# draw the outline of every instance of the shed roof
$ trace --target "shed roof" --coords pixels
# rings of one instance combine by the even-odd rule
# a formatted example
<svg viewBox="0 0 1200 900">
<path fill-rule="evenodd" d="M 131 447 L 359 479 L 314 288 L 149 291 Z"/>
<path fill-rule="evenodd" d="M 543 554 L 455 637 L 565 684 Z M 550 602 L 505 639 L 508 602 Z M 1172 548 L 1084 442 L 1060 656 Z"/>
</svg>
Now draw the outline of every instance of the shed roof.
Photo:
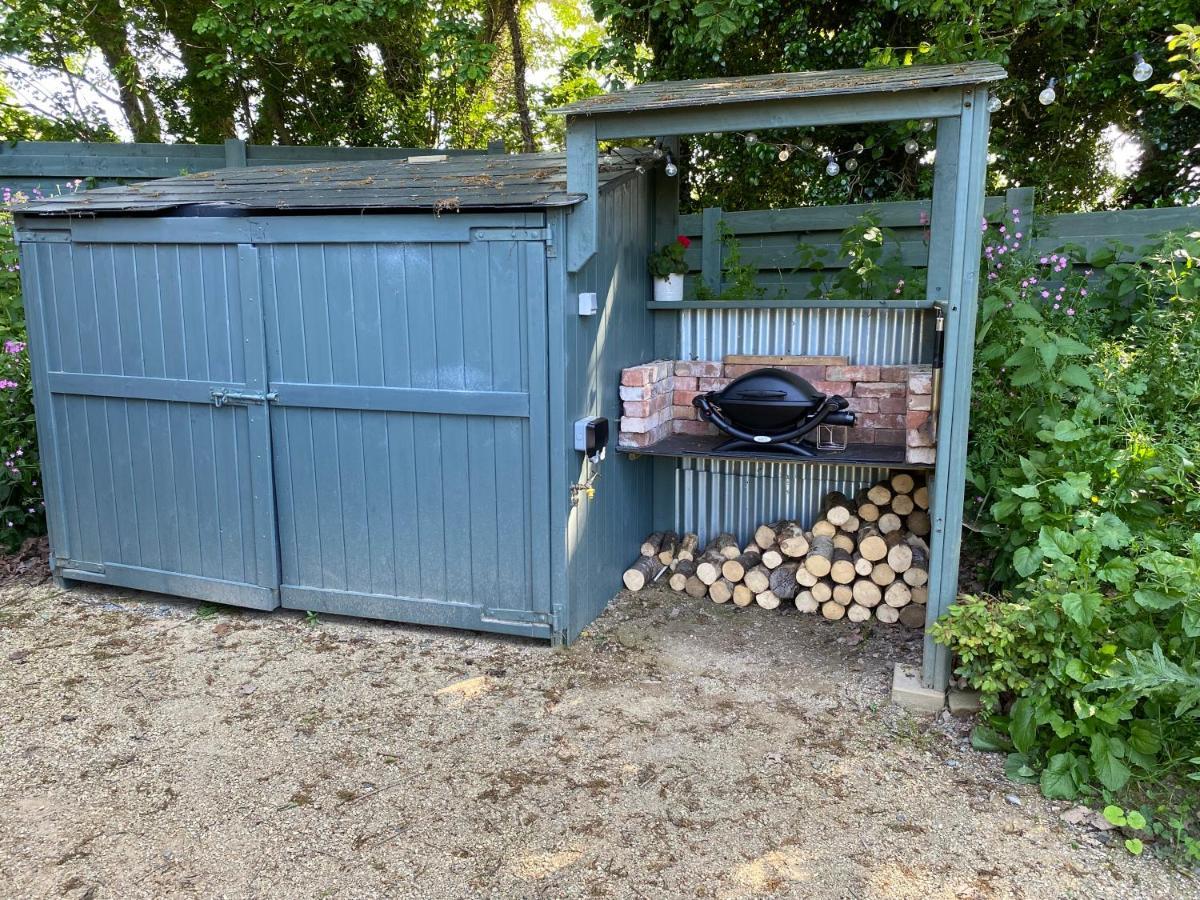
<svg viewBox="0 0 1200 900">
<path fill-rule="evenodd" d="M 20 205 L 22 214 L 65 215 L 112 212 L 127 213 L 151 213 L 187 207 L 301 211 L 391 209 L 455 210 L 473 208 L 531 208 L 565 206 L 580 202 L 584 195 L 567 193 L 565 153 L 490 155 L 412 158 L 317 165 L 234 168 L 69 194 Z M 637 163 L 635 150 L 618 155 L 601 157 L 600 188 L 633 171 Z"/>
<path fill-rule="evenodd" d="M 969 61 L 964 63 L 879 69 L 854 69 L 784 73 L 736 77 L 647 83 L 624 90 L 599 95 L 577 101 L 554 111 L 566 115 L 598 115 L 670 108 L 794 99 L 849 94 L 886 93 L 960 86 L 1002 80 L 1007 76 L 1003 67 L 983 61 Z"/>
</svg>

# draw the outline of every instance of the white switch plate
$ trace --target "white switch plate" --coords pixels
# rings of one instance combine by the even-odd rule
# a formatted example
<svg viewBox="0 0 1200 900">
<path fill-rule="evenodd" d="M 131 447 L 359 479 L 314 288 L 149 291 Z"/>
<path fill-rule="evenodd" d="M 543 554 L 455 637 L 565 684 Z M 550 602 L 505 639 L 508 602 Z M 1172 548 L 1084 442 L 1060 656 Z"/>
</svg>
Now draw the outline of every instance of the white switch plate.
<svg viewBox="0 0 1200 900">
<path fill-rule="evenodd" d="M 587 292 L 578 294 L 578 314 L 581 316 L 589 316 L 597 314 L 598 309 L 597 294 L 593 292 Z"/>
</svg>

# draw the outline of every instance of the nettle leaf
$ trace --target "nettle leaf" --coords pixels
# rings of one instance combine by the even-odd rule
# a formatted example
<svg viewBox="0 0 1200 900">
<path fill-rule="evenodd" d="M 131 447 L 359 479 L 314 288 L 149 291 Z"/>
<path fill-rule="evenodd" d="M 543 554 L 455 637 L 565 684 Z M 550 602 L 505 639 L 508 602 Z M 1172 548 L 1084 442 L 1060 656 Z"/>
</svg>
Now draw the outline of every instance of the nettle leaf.
<svg viewBox="0 0 1200 900">
<path fill-rule="evenodd" d="M 1018 751 L 1023 753 L 1029 751 L 1034 746 L 1037 728 L 1034 718 L 1035 709 L 1033 703 L 1027 698 L 1021 698 L 1014 703 L 1010 711 L 1009 733 L 1014 745 Z"/>
<path fill-rule="evenodd" d="M 1092 528 L 1093 532 L 1105 548 L 1117 550 L 1128 546 L 1132 540 L 1132 533 L 1128 526 L 1117 516 L 1111 512 L 1104 512 L 1096 521 Z"/>
<path fill-rule="evenodd" d="M 1061 599 L 1064 613 L 1082 627 L 1088 627 L 1091 623 L 1100 607 L 1102 599 L 1100 594 L 1093 592 L 1071 592 L 1063 595 Z"/>
<path fill-rule="evenodd" d="M 1184 609 L 1182 617 L 1182 629 L 1185 635 L 1190 638 L 1195 638 L 1200 637 L 1200 607 L 1193 602 Z"/>
<path fill-rule="evenodd" d="M 1027 499 L 1035 499 L 1039 497 L 1039 490 L 1037 485 L 1031 484 L 1025 484 L 1011 489 L 1013 494 L 1019 497 Z"/>
<path fill-rule="evenodd" d="M 1051 757 L 1046 767 L 1041 774 L 1040 785 L 1043 795 L 1050 799 L 1072 799 L 1078 794 L 1078 787 L 1074 776 L 1075 768 L 1075 756 L 1070 753 L 1060 753 Z"/>
<path fill-rule="evenodd" d="M 1179 602 L 1181 598 L 1171 596 L 1158 590 L 1148 589 L 1135 590 L 1133 595 L 1136 602 L 1145 609 L 1164 610 L 1172 608 Z"/>
<path fill-rule="evenodd" d="M 1093 352 L 1092 348 L 1078 340 L 1074 338 L 1066 336 L 1060 336 L 1055 339 L 1055 343 L 1059 354 L 1063 356 L 1090 356 Z"/>
<path fill-rule="evenodd" d="M 1031 385 L 1041 380 L 1043 376 L 1040 370 L 1035 366 L 1020 367 L 1010 379 L 1010 383 L 1014 386 L 1021 387 Z"/>
<path fill-rule="evenodd" d="M 1055 343 L 1045 342 L 1038 345 L 1038 351 L 1047 369 L 1052 368 L 1058 357 L 1058 349 Z"/>
<path fill-rule="evenodd" d="M 1079 365 L 1072 363 L 1063 368 L 1059 375 L 1059 380 L 1065 384 L 1085 390 L 1089 390 L 1093 388 L 1093 384 L 1090 377 L 1085 369 Z"/>
</svg>

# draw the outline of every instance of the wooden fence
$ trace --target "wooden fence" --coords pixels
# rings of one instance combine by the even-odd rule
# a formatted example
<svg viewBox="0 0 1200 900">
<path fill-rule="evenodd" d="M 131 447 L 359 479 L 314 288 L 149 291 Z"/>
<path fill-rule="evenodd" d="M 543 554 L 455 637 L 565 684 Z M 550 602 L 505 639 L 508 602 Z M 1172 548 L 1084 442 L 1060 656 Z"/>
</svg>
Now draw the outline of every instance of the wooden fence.
<svg viewBox="0 0 1200 900">
<path fill-rule="evenodd" d="M 249 144 L 239 139 L 230 139 L 221 144 L 103 143 L 21 141 L 0 145 L 0 186 L 32 193 L 36 189 L 48 194 L 63 189 L 76 179 L 83 179 L 88 186 L 104 186 L 124 182 L 169 177 L 221 168 L 254 165 L 313 164 L 397 158 L 425 154 L 465 155 L 506 152 L 502 141 L 491 142 L 486 150 L 383 147 L 283 146 Z"/>
<path fill-rule="evenodd" d="M 927 231 L 931 205 L 927 200 L 873 204 L 727 212 L 715 207 L 680 217 L 680 231 L 693 241 L 685 257 L 689 266 L 688 299 L 694 299 L 696 282 L 719 294 L 729 247 L 720 238 L 722 228 L 736 240 L 742 264 L 753 267 L 766 299 L 803 299 L 823 294 L 833 273 L 849 264 L 839 251 L 842 232 L 870 213 L 896 237 L 887 256 L 914 267 L 925 267 L 928 257 Z M 1200 207 L 1185 207 L 1044 216 L 1036 216 L 1033 188 L 1017 188 L 985 200 L 985 217 L 994 224 L 1018 209 L 1021 221 L 1018 230 L 1034 235 L 1031 248 L 1051 252 L 1071 243 L 1090 255 L 1115 241 L 1140 249 L 1160 233 L 1178 229 L 1200 230 Z M 801 253 L 800 245 L 820 257 L 821 265 L 804 265 L 809 255 Z"/>
</svg>

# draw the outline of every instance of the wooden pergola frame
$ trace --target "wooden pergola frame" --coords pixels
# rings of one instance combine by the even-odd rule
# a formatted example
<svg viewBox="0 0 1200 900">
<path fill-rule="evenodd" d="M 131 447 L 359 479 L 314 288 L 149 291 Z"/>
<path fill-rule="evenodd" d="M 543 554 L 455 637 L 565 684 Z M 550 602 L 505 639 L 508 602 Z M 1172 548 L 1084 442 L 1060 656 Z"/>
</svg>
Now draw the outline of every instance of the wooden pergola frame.
<svg viewBox="0 0 1200 900">
<path fill-rule="evenodd" d="M 945 689 L 950 675 L 950 650 L 933 642 L 927 629 L 957 597 L 975 327 L 989 121 L 987 84 L 1004 78 L 1003 69 L 987 63 L 967 63 L 960 66 L 916 67 L 904 70 L 809 73 L 774 76 L 784 88 L 764 93 L 762 79 L 647 85 L 637 89 L 644 99 L 620 103 L 621 94 L 581 101 L 560 111 L 567 116 L 568 191 L 586 198 L 573 212 L 567 252 L 568 271 L 579 272 L 596 253 L 598 239 L 598 140 L 657 138 L 674 147 L 679 135 L 926 119 L 937 121 L 927 296 L 944 314 L 945 346 L 939 401 L 938 437 L 931 506 L 931 565 L 922 676 L 926 688 Z M 662 242 L 673 237 L 678 213 L 678 180 L 657 174 L 655 235 Z M 785 84 L 803 79 L 790 94 Z"/>
</svg>

